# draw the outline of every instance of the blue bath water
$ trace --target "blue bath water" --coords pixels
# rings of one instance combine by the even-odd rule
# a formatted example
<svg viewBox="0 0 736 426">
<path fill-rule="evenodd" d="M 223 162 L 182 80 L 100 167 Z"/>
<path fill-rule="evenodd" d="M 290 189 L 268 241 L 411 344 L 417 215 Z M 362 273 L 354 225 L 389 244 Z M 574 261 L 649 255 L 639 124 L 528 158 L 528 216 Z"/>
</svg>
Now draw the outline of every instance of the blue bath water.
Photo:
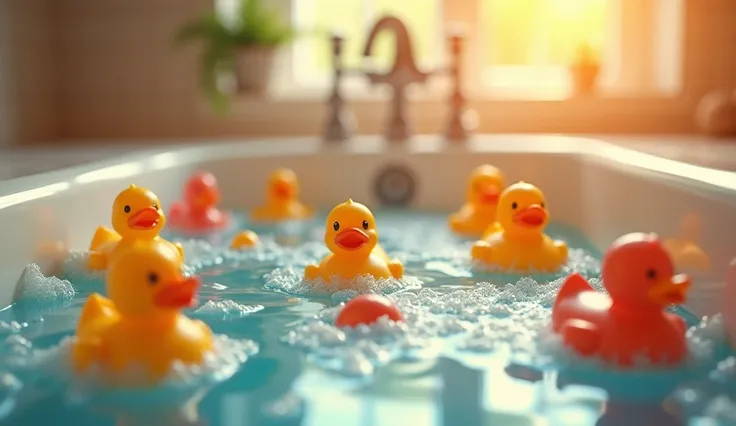
<svg viewBox="0 0 736 426">
<path fill-rule="evenodd" d="M 50 280 L 28 290 L 17 304 L 0 311 L 0 424 L 73 426 L 90 425 L 341 425 L 536 425 L 635 425 L 736 424 L 736 358 L 725 348 L 718 318 L 702 320 L 679 310 L 691 325 L 692 361 L 675 371 L 618 372 L 567 353 L 545 327 L 560 276 L 521 277 L 477 272 L 467 259 L 471 242 L 457 239 L 448 233 L 444 215 L 385 211 L 376 215 L 381 242 L 387 251 L 403 260 L 408 278 L 402 282 L 362 283 L 363 291 L 389 292 L 403 310 L 407 319 L 403 326 L 386 322 L 348 332 L 331 325 L 340 303 L 354 296 L 355 292 L 316 292 L 299 281 L 304 266 L 327 253 L 322 244 L 323 222 L 256 229 L 264 240 L 263 248 L 237 253 L 225 249 L 235 229 L 197 241 L 185 241 L 188 267 L 204 279 L 199 304 L 187 314 L 205 320 L 216 333 L 229 337 L 224 344 L 227 351 L 242 350 L 244 358 L 221 360 L 234 371 L 220 371 L 220 377 L 134 394 L 100 396 L 100 392 L 80 393 L 63 373 L 63 339 L 71 334 L 84 301 L 92 291 L 104 291 L 103 279 L 80 271 L 81 257 L 70 257 L 65 274 L 71 284 Z M 571 260 L 564 272 L 581 272 L 596 285 L 600 254 L 572 227 L 550 226 L 549 234 L 565 240 L 571 248 Z"/>
</svg>

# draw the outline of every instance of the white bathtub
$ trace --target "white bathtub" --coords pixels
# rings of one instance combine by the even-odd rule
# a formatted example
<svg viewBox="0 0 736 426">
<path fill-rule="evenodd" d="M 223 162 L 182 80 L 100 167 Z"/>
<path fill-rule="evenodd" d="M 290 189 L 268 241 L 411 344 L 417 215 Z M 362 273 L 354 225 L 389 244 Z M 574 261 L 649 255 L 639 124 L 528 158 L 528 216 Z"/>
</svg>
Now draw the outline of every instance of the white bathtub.
<svg viewBox="0 0 736 426">
<path fill-rule="evenodd" d="M 131 183 L 150 188 L 167 204 L 179 198 L 182 183 L 194 170 L 203 169 L 213 172 L 220 181 L 225 207 L 244 210 L 262 200 L 267 175 L 271 169 L 284 166 L 294 169 L 300 175 L 304 200 L 325 209 L 349 197 L 373 206 L 381 205 L 374 188 L 376 176 L 388 166 L 397 165 L 411 171 L 417 184 L 411 208 L 450 211 L 463 201 L 465 180 L 470 169 L 482 163 L 492 163 L 504 170 L 508 181 L 523 180 L 534 182 L 546 192 L 554 220 L 573 224 L 580 229 L 602 250 L 620 234 L 635 231 L 653 231 L 665 236 L 676 236 L 682 218 L 688 214 L 697 214 L 703 222 L 701 245 L 711 257 L 714 267 L 708 281 L 721 282 L 729 260 L 736 255 L 736 173 L 695 166 L 635 151 L 593 139 L 543 135 L 537 136 L 478 136 L 466 144 L 447 144 L 436 137 L 418 137 L 405 145 L 388 145 L 378 138 L 359 138 L 343 145 L 325 145 L 317 139 L 300 139 L 205 143 L 201 145 L 141 152 L 106 161 L 9 181 L 0 185 L 0 217 L 3 233 L 0 243 L 0 303 L 3 307 L 12 302 L 16 285 L 24 267 L 37 259 L 37 249 L 42 243 L 61 242 L 68 248 L 86 248 L 94 229 L 101 224 L 108 224 L 112 200 L 120 190 Z"/>
</svg>

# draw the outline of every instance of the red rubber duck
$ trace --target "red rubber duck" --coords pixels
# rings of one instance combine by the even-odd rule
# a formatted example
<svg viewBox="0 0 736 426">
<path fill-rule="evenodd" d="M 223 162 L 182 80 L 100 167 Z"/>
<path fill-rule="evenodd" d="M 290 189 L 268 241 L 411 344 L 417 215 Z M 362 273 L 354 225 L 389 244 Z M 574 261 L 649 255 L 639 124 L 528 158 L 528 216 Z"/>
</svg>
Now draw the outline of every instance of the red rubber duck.
<svg viewBox="0 0 736 426">
<path fill-rule="evenodd" d="M 598 292 L 579 274 L 573 274 L 565 280 L 554 303 L 552 317 L 553 330 L 561 335 L 565 344 L 583 356 L 599 356 L 608 362 L 623 367 L 631 367 L 639 357 L 648 358 L 653 364 L 676 364 L 687 356 L 686 325 L 682 317 L 664 311 L 670 305 L 684 303 L 690 284 L 690 278 L 683 274 L 675 276 L 672 262 L 656 234 L 632 233 L 621 237 L 613 243 L 603 258 L 602 269 L 602 281 L 609 295 Z"/>
<path fill-rule="evenodd" d="M 218 209 L 217 205 L 220 200 L 220 193 L 216 178 L 209 172 L 198 172 L 189 178 L 185 185 L 183 201 L 172 204 L 169 216 L 169 225 L 178 230 L 188 232 L 201 232 L 219 229 L 228 225 L 230 221 L 230 215 Z"/>
</svg>

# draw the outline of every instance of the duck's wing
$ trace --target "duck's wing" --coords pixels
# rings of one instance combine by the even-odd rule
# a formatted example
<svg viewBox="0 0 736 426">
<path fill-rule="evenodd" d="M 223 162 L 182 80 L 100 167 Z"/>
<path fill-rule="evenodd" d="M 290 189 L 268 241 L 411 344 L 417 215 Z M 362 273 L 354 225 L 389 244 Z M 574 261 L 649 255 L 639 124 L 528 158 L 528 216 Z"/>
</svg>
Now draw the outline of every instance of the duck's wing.
<svg viewBox="0 0 736 426">
<path fill-rule="evenodd" d="M 113 230 L 103 226 L 99 226 L 95 232 L 91 241 L 89 249 L 92 250 L 100 250 L 104 246 L 109 244 L 118 242 L 121 238 L 119 234 Z"/>
<path fill-rule="evenodd" d="M 107 356 L 108 352 L 103 340 L 95 336 L 84 336 L 78 338 L 75 342 L 72 351 L 72 360 L 75 370 L 80 373 L 84 373 L 91 365 L 102 362 Z"/>
<path fill-rule="evenodd" d="M 84 306 L 76 329 L 77 335 L 81 337 L 90 334 L 95 334 L 94 325 L 98 323 L 103 319 L 113 320 L 119 316 L 117 309 L 112 301 L 99 294 L 95 293 L 89 296 Z"/>
<path fill-rule="evenodd" d="M 310 281 L 314 280 L 318 278 L 320 273 L 320 266 L 315 264 L 308 264 L 305 269 L 304 278 L 306 281 Z"/>
<path fill-rule="evenodd" d="M 501 225 L 497 222 L 493 222 L 492 224 L 488 226 L 486 230 L 483 233 L 482 239 L 486 239 L 490 237 L 490 236 L 499 232 L 503 231 L 503 229 Z"/>
</svg>

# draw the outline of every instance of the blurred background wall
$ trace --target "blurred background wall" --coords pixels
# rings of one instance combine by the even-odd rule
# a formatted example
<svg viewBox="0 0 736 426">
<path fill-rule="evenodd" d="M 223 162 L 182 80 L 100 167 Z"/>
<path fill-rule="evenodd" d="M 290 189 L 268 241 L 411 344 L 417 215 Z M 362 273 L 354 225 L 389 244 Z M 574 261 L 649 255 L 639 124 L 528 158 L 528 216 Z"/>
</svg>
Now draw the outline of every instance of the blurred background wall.
<svg viewBox="0 0 736 426">
<path fill-rule="evenodd" d="M 242 100 L 230 117 L 220 118 L 210 113 L 198 87 L 197 47 L 172 48 L 173 34 L 182 23 L 212 5 L 212 0 L 0 0 L 0 144 L 45 144 L 71 140 L 142 139 L 247 135 L 314 134 L 320 132 L 324 101 L 308 103 L 297 100 L 277 102 L 266 99 Z M 662 115 L 658 129 L 688 132 L 695 130 L 690 115 L 694 105 L 702 94 L 714 87 L 736 87 L 736 0 L 685 0 L 685 38 L 683 71 L 687 84 L 676 115 Z M 361 118 L 363 132 L 380 132 L 385 102 L 358 101 L 351 106 Z M 417 124 L 417 132 L 434 132 L 440 129 L 443 102 L 425 110 L 425 119 Z M 547 106 L 531 107 L 530 114 L 549 115 L 555 112 Z M 512 130 L 501 125 L 486 129 L 481 126 L 481 131 Z M 523 106 L 511 104 L 501 110 L 513 110 Z M 616 108 L 614 103 L 606 114 L 615 116 Z M 589 127 L 580 129 L 607 131 L 605 124 L 599 129 Z M 599 123 L 610 121 L 602 115 Z"/>
</svg>

